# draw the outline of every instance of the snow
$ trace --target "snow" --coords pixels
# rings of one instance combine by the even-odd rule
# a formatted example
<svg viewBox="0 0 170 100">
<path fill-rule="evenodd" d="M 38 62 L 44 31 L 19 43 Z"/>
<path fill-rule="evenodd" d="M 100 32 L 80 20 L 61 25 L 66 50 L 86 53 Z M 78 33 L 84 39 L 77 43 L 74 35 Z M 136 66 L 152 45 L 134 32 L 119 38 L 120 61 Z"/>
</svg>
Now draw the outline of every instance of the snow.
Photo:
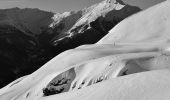
<svg viewBox="0 0 170 100">
<path fill-rule="evenodd" d="M 54 28 L 56 28 L 62 24 L 64 25 L 64 28 L 58 31 L 63 34 L 69 34 L 69 36 L 71 36 L 75 34 L 77 34 L 77 32 L 71 32 L 74 30 L 78 27 L 89 24 L 90 23 L 94 21 L 98 18 L 102 16 L 103 17 L 105 17 L 106 14 L 112 11 L 118 11 L 122 9 L 127 5 L 123 4 L 122 4 L 115 0 L 105 0 L 99 3 L 86 8 L 79 11 L 63 12 L 65 13 L 60 14 L 56 14 L 52 17 L 53 21 L 49 26 L 49 27 Z M 106 19 L 109 21 L 112 21 L 113 18 L 111 17 Z M 80 34 L 82 30 L 80 30 L 79 32 Z M 90 28 L 90 27 L 91 26 L 87 27 Z"/>
<path fill-rule="evenodd" d="M 170 80 L 169 76 L 170 74 L 170 70 L 160 70 L 156 71 L 152 71 L 135 74 L 129 75 L 126 76 L 113 79 L 100 83 L 96 84 L 80 90 L 74 91 L 52 96 L 40 98 L 39 100 L 53 100 L 57 99 L 62 100 L 114 100 L 112 99 L 117 100 L 169 100 L 170 98 L 170 94 L 169 96 L 170 90 Z"/>
<path fill-rule="evenodd" d="M 71 25 L 72 27 L 75 23 L 77 19 L 78 20 L 78 18 L 80 17 L 76 18 L 76 16 L 80 16 L 81 16 L 81 13 L 74 11 L 70 11 L 72 12 L 65 12 L 61 14 L 56 13 L 58 14 L 56 14 L 52 17 L 53 21 L 49 26 L 50 27 L 55 28 L 56 26 L 62 24 L 60 23 L 65 23 L 66 26 L 64 27 L 67 28 L 67 31 L 70 27 L 71 29 Z M 75 16 L 73 15 L 77 15 Z M 75 17 L 75 21 L 74 20 Z"/>
<path fill-rule="evenodd" d="M 97 49 L 94 47 L 82 49 L 82 47 L 69 51 L 63 53 L 56 57 L 41 68 L 32 74 L 23 79 L 21 82 L 12 86 L 7 86 L 4 93 L 3 88 L 0 92 L 2 96 L 1 99 L 3 100 L 3 98 L 8 99 L 13 98 L 14 96 L 19 100 L 29 99 L 32 100 L 33 98 L 37 100 L 44 96 L 42 91 L 53 78 L 62 73 L 72 68 L 74 68 L 74 69 L 76 73 L 76 78 L 74 79 L 70 88 L 72 88 L 75 83 L 76 83 L 75 89 L 74 87 L 73 90 L 77 90 L 79 88 L 85 88 L 91 82 L 89 81 L 93 82 L 89 85 L 96 84 L 98 80 L 107 80 L 121 76 L 124 71 L 128 69 L 128 73 L 132 74 L 137 72 L 141 72 L 145 71 L 150 70 L 148 67 L 148 69 L 142 66 L 135 66 L 131 67 L 131 63 L 129 66 L 125 66 L 128 61 L 134 60 L 138 59 L 143 58 L 147 59 L 151 57 L 158 57 L 162 54 L 158 51 L 154 51 L 153 47 L 149 47 L 145 49 L 140 46 L 135 48 L 132 45 L 131 47 L 132 48 L 127 50 L 127 48 L 131 48 L 130 47 L 120 47 L 117 48 L 113 46 L 111 45 L 106 45 L 105 48 Z M 84 81 L 85 82 L 83 86 L 81 85 Z M 134 53 L 133 52 L 135 51 L 138 50 L 138 52 Z M 163 66 L 162 66 L 158 69 L 162 69 Z M 113 51 L 114 47 L 115 48 L 115 52 Z M 136 68 L 136 67 L 140 67 L 141 68 Z M 154 70 L 154 68 L 151 69 Z M 148 65 L 151 66 L 153 65 Z"/>
<path fill-rule="evenodd" d="M 153 42 L 157 43 L 168 42 L 170 36 L 169 35 L 170 28 L 168 28 L 170 25 L 170 18 L 169 20 L 170 14 L 170 13 L 167 12 L 170 10 L 170 2 L 168 1 L 165 2 L 167 3 L 162 3 L 146 10 L 147 11 L 139 12 L 138 14 L 132 15 L 132 17 L 127 18 L 127 20 L 122 21 L 111 30 L 110 30 L 109 34 L 102 39 L 98 42 L 99 44 L 116 43 L 135 43 L 133 42 L 140 43 L 151 43 L 149 42 L 155 43 Z"/>
<path fill-rule="evenodd" d="M 19 79 L 8 85 L 0 90 L 0 100 L 66 100 L 133 100 L 170 100 L 170 76 L 169 78 L 170 73 L 169 40 L 169 27 L 170 23 L 169 19 L 170 1 L 165 2 L 150 8 L 142 12 L 128 18 L 123 21 L 110 31 L 109 34 L 102 39 L 96 44 L 90 45 L 84 45 L 64 52 L 55 57 L 39 69 L 33 73 L 25 77 Z M 56 82 L 60 80 L 60 78 L 67 80 L 74 80 L 64 86 L 62 83 L 64 89 L 69 91 L 64 91 L 63 93 L 46 96 L 44 94 L 43 89 L 47 87 L 50 82 L 55 78 Z M 69 15 L 69 12 L 64 15 Z"/>
<path fill-rule="evenodd" d="M 104 16 L 109 12 L 113 10 L 116 10 L 114 11 L 122 9 L 122 8 L 126 6 L 121 4 L 115 0 L 104 0 L 104 1 L 98 4 L 91 6 L 93 7 L 86 8 L 88 9 L 88 13 L 86 10 L 86 12 L 76 23 L 70 30 L 70 31 L 74 29 L 79 26 L 84 25 L 82 24 L 87 24 L 91 22 L 96 20 L 99 16 Z"/>
</svg>

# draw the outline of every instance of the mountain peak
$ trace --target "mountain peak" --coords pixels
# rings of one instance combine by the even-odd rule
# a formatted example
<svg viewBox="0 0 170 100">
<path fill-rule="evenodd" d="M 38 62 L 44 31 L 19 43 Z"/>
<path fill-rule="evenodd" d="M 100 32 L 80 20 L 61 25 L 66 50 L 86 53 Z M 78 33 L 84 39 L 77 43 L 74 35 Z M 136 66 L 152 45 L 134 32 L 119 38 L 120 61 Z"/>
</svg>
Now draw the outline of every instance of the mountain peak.
<svg viewBox="0 0 170 100">
<path fill-rule="evenodd" d="M 125 3 L 121 0 L 105 0 L 105 2 L 110 3 L 119 3 L 123 5 L 125 5 Z"/>
<path fill-rule="evenodd" d="M 0 71 L 0 83 L 3 81 L 3 84 L 0 84 L 0 87 L 17 78 L 23 75 L 29 74 L 31 72 L 35 71 L 35 69 L 40 67 L 52 58 L 65 50 L 72 49 L 78 46 L 85 44 L 90 44 L 95 43 L 100 40 L 103 36 L 107 34 L 110 29 L 111 29 L 118 23 L 127 17 L 141 10 L 137 7 L 135 7 L 128 5 L 123 5 L 120 1 L 114 0 L 103 0 L 102 2 L 95 4 L 91 6 L 78 11 L 72 11 L 61 13 L 55 13 L 43 11 L 35 8 L 27 8 L 23 9 L 17 8 L 0 10 L 0 37 L 4 37 L 0 39 L 0 65 L 5 67 L 5 75 L 3 74 L 4 70 Z M 44 95 L 48 94 L 48 90 L 49 89 L 45 88 Z M 16 75 L 18 77 L 12 77 Z M 9 60 L 10 64 L 7 62 Z"/>
</svg>

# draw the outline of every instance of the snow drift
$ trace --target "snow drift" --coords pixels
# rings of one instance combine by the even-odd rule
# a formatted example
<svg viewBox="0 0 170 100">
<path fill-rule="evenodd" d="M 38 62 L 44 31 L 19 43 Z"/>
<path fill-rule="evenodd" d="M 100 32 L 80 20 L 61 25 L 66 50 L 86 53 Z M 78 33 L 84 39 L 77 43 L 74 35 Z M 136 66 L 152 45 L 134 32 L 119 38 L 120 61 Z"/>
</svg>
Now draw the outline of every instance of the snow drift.
<svg viewBox="0 0 170 100">
<path fill-rule="evenodd" d="M 117 100 L 169 100 L 170 98 L 169 94 L 170 92 L 170 86 L 169 69 L 165 70 L 160 70 L 156 71 L 144 72 L 136 74 L 126 76 L 113 79 L 97 84 L 88 87 L 80 90 L 64 93 L 59 95 L 55 95 L 41 98 L 40 100 L 53 100 L 57 99 L 64 100 L 114 100 L 112 99 Z"/>
<path fill-rule="evenodd" d="M 44 11 L 37 9 L 28 8 L 22 9 L 19 8 L 3 9 L 0 10 L 0 64 L 4 70 L 0 72 L 0 88 L 5 85 L 18 78 L 24 75 L 30 74 L 39 68 L 51 59 L 60 53 L 66 50 L 71 49 L 84 44 L 91 44 L 95 43 L 108 33 L 108 31 L 112 28 L 118 23 L 127 17 L 141 10 L 140 8 L 123 3 L 121 0 L 104 0 L 104 1 L 78 11 L 73 11 L 61 13 L 55 13 Z"/>
<path fill-rule="evenodd" d="M 130 100 L 159 100 L 161 99 L 166 100 L 170 100 L 170 86 L 169 69 L 170 65 L 169 48 L 169 27 L 168 27 L 170 23 L 169 19 L 170 1 L 166 1 L 130 17 L 126 19 L 120 23 L 109 32 L 109 34 L 102 39 L 97 43 L 92 45 L 84 45 L 64 52 L 60 54 L 54 58 L 32 74 L 22 77 L 11 83 L 5 87 L 0 90 L 0 100 L 53 100 L 57 99 L 62 100 Z"/>
</svg>

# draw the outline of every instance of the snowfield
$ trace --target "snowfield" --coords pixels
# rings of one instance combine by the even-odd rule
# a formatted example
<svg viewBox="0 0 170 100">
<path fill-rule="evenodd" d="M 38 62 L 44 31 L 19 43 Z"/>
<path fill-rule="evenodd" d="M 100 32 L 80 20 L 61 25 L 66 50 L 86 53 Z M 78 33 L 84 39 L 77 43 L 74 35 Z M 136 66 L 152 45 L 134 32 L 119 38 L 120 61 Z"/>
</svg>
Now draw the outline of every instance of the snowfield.
<svg viewBox="0 0 170 100">
<path fill-rule="evenodd" d="M 170 100 L 170 68 L 170 52 L 169 48 L 170 30 L 170 1 L 166 1 L 164 2 L 132 16 L 126 19 L 121 22 L 116 26 L 102 39 L 98 43 L 91 45 L 84 45 L 64 52 L 60 54 L 54 58 L 32 74 L 22 77 L 11 83 L 5 87 L 0 90 L 0 100 Z"/>
<path fill-rule="evenodd" d="M 37 9 L 29 8 L 19 9 L 21 8 L 0 9 L 0 64 L 3 70 L 0 70 L 0 88 L 1 88 L 18 78 L 33 72 L 42 66 L 57 55 L 64 51 L 86 44 L 93 44 L 97 42 L 107 34 L 110 29 L 111 29 L 121 21 L 131 15 L 142 10 L 138 7 L 129 5 L 124 3 L 120 0 L 104 0 L 101 2 L 86 8 L 77 11 L 73 11 L 61 13 L 56 13 L 44 11 Z"/>
<path fill-rule="evenodd" d="M 169 42 L 170 34 L 169 35 L 170 30 L 169 25 L 170 27 L 170 13 L 168 12 L 170 9 L 170 2 L 168 1 L 166 1 L 166 3 L 164 2 L 148 9 L 144 11 L 137 14 L 133 15 L 125 20 L 121 22 L 112 29 L 110 30 L 109 34 L 98 42 L 99 43 L 105 44 L 118 43 L 157 43 L 162 43 Z"/>
<path fill-rule="evenodd" d="M 69 92 L 57 95 L 50 96 L 48 97 L 40 98 L 40 100 L 53 100 L 57 99 L 64 100 L 114 100 L 112 99 L 117 100 L 169 100 L 170 98 L 170 94 L 169 96 L 170 90 L 170 80 L 169 75 L 170 75 L 169 71 L 170 71 L 169 69 L 165 70 L 162 70 L 146 72 L 139 73 L 137 74 L 129 75 L 113 79 L 105 81 L 101 83 L 96 84 L 80 90 Z"/>
</svg>

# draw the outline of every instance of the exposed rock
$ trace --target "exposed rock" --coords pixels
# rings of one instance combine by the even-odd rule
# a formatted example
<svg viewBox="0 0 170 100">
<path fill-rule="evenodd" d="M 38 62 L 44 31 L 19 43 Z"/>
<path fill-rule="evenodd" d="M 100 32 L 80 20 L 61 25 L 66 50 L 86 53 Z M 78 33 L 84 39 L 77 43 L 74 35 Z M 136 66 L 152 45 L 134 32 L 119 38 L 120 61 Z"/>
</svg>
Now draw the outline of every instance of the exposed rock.
<svg viewBox="0 0 170 100">
<path fill-rule="evenodd" d="M 100 3 L 84 9 L 79 11 L 75 11 L 67 12 L 60 14 L 55 14 L 50 12 L 42 11 L 38 9 L 32 9 L 26 8 L 24 9 L 16 8 L 0 10 L 0 62 L 1 66 L 4 70 L 0 72 L 0 87 L 1 87 L 12 81 L 17 78 L 31 73 L 37 69 L 51 59 L 60 53 L 66 50 L 74 48 L 83 44 L 88 44 L 95 43 L 108 33 L 109 30 L 122 20 L 131 15 L 141 10 L 137 7 L 134 7 L 123 3 L 119 1 L 113 0 L 110 2 L 106 0 Z"/>
<path fill-rule="evenodd" d="M 158 100 L 162 99 L 166 100 L 170 98 L 170 76 L 170 58 L 169 41 L 167 41 L 169 38 L 169 22 L 170 17 L 166 17 L 169 15 L 170 1 L 166 1 L 149 9 L 139 13 L 124 20 L 111 30 L 109 34 L 108 34 L 97 43 L 92 45 L 84 45 L 61 53 L 48 62 L 36 71 L 29 75 L 22 78 L 18 79 L 0 90 L 0 99 L 3 100 L 57 100 L 55 99 L 64 100 L 114 100 L 112 99 L 119 100 Z M 146 33 L 141 34 L 138 30 L 141 30 L 146 27 L 136 27 L 137 25 L 141 26 L 144 24 L 140 22 L 147 23 L 146 26 L 150 25 L 150 23 L 154 23 L 156 20 L 156 23 L 148 28 L 156 30 L 144 30 Z M 162 20 L 160 16 L 164 16 L 167 21 Z M 128 33 L 121 33 L 127 31 L 123 29 L 127 29 Z M 120 34 L 112 33 L 114 32 L 120 32 Z M 159 25 L 163 25 L 157 29 L 156 29 Z M 150 22 L 148 22 L 148 18 L 150 18 Z M 134 39 L 133 35 L 137 36 Z M 145 40 L 150 39 L 150 42 Z M 132 26 L 134 30 L 130 29 Z M 143 17 L 147 18 L 142 20 Z M 138 19 L 138 22 L 134 21 Z M 126 36 L 130 34 L 130 37 Z M 159 34 L 159 37 L 156 36 Z"/>
</svg>

